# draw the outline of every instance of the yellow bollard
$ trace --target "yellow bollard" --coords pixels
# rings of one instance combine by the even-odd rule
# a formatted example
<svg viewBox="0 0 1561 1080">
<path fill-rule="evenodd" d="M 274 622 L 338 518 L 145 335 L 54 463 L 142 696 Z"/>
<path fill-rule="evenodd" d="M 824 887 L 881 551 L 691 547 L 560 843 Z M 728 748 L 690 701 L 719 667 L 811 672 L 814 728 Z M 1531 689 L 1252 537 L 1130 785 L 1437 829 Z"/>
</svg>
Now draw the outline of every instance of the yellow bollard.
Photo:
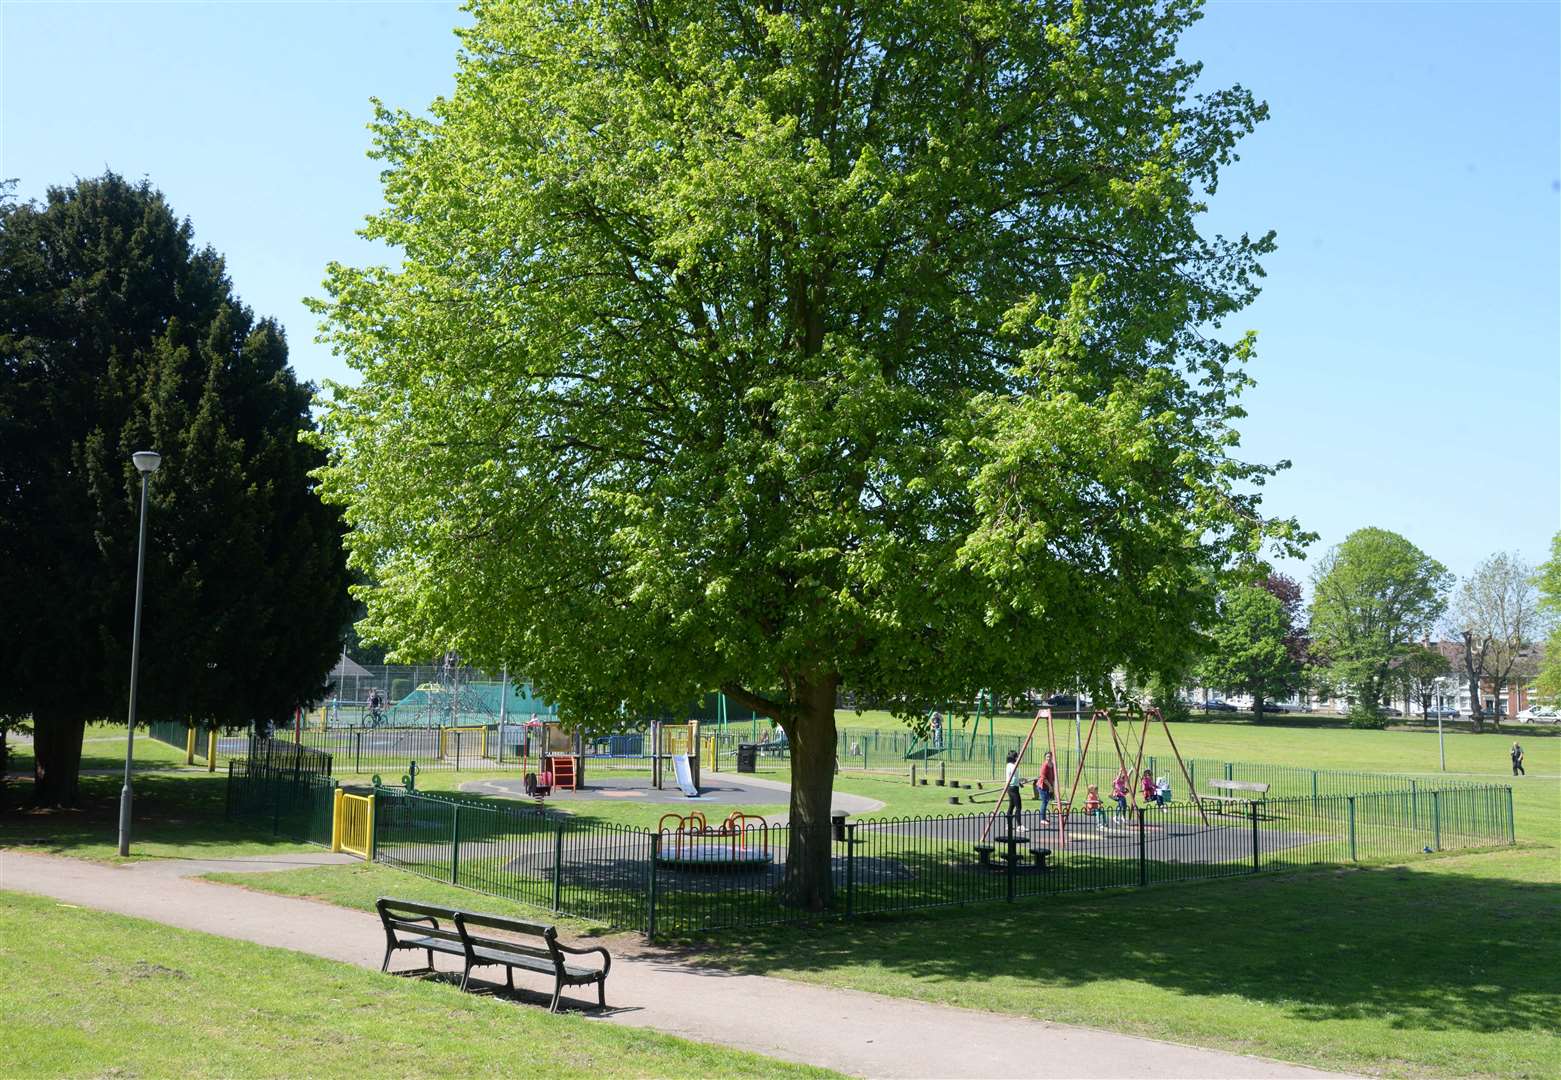
<svg viewBox="0 0 1561 1080">
<path fill-rule="evenodd" d="M 333 791 L 332 832 L 331 852 L 338 853 L 342 850 L 341 845 L 343 822 L 344 791 L 338 787 Z"/>
<path fill-rule="evenodd" d="M 377 802 L 377 796 L 371 795 L 368 800 L 367 815 L 367 841 L 366 846 L 367 852 L 366 861 L 371 862 L 375 861 L 375 810 Z"/>
<path fill-rule="evenodd" d="M 208 767 L 208 772 L 215 772 L 216 768 L 217 750 L 217 733 L 214 727 L 208 733 L 208 745 L 207 749 Z"/>
</svg>

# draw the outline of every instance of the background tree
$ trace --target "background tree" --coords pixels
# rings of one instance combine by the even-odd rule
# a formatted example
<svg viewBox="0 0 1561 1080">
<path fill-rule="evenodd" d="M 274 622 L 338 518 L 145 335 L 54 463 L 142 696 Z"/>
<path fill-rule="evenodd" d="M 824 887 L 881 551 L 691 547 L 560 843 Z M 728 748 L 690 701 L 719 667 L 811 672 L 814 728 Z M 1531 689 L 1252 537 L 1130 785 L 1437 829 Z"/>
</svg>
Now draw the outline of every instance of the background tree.
<svg viewBox="0 0 1561 1080">
<path fill-rule="evenodd" d="M 1267 695 L 1288 695 L 1301 685 L 1302 667 L 1293 648 L 1295 635 L 1294 619 L 1299 608 L 1299 587 L 1293 588 L 1294 598 L 1288 605 L 1268 584 L 1273 579 L 1289 597 L 1293 580 L 1281 575 L 1272 575 L 1260 583 L 1231 586 L 1221 595 L 1215 620 L 1207 633 L 1209 648 L 1198 670 L 1204 684 L 1251 694 L 1255 719 L 1262 720 L 1264 700 Z"/>
<path fill-rule="evenodd" d="M 1541 694 L 1552 698 L 1561 694 L 1561 531 L 1552 538 L 1550 559 L 1540 565 L 1534 580 L 1539 595 L 1538 604 L 1546 635 L 1541 655 L 1536 687 Z"/>
<path fill-rule="evenodd" d="M 1311 634 L 1328 659 L 1333 678 L 1349 687 L 1353 698 L 1352 713 L 1366 722 L 1378 716 L 1391 666 L 1406 646 L 1431 627 L 1444 609 L 1452 574 L 1402 536 L 1384 529 L 1366 528 L 1354 532 L 1324 556 L 1314 571 L 1314 596 L 1311 618 Z"/>
<path fill-rule="evenodd" d="M 332 268 L 324 310 L 333 343 L 362 376 L 360 387 L 337 387 L 324 424 L 333 463 L 319 475 L 350 517 L 352 560 L 371 577 L 363 632 L 410 656 L 452 647 L 487 669 L 523 670 L 574 720 L 669 708 L 716 687 L 785 728 L 792 751 L 790 896 L 811 907 L 827 902 L 836 691 L 843 685 L 909 719 L 931 703 L 1106 681 L 1113 669 L 1178 670 L 1226 566 L 1295 527 L 1262 520 L 1251 492 L 1271 470 L 1231 458 L 1251 341 L 1208 333 L 1251 300 L 1268 238 L 1202 236 L 1198 217 L 1236 143 L 1265 113 L 1240 87 L 1191 95 L 1199 67 L 1174 51 L 1193 11 L 1151 3 L 889 0 L 841 5 L 803 3 L 563 4 L 477 0 L 453 92 L 422 117 L 382 109 L 375 126 L 387 204 L 366 231 L 407 253 L 400 268 Z"/>
<path fill-rule="evenodd" d="M 1453 669 L 1449 660 L 1440 650 L 1423 644 L 1414 644 L 1406 647 L 1402 655 L 1394 664 L 1394 671 L 1403 682 L 1406 698 L 1416 700 L 1422 706 L 1422 715 L 1428 714 L 1435 703 L 1442 680 L 1452 673 Z"/>
<path fill-rule="evenodd" d="M 1287 685 L 1288 692 L 1299 691 L 1306 683 L 1306 673 L 1312 662 L 1310 634 L 1305 621 L 1304 595 L 1300 583 L 1283 573 L 1269 572 L 1259 584 L 1280 602 L 1287 629 L 1284 639 L 1287 655 L 1295 667 L 1296 676 Z"/>
<path fill-rule="evenodd" d="M 284 717 L 317 691 L 337 652 L 348 610 L 339 512 L 320 503 L 307 476 L 321 456 L 298 440 L 309 423 L 310 393 L 288 369 L 282 331 L 270 320 L 258 320 L 234 298 L 217 253 L 194 247 L 190 223 L 179 221 L 157 190 L 108 174 L 49 192 L 45 203 L 9 204 L 0 213 L 0 594 L 6 598 L 6 618 L 0 621 L 0 714 L 31 714 L 36 736 L 35 798 L 44 804 L 74 801 L 84 722 L 122 715 L 128 676 L 139 484 L 129 453 L 156 448 L 165 462 L 152 483 L 139 715 L 234 725 Z"/>
<path fill-rule="evenodd" d="M 1472 720 L 1477 731 L 1483 727 L 1483 683 L 1492 684 L 1498 724 L 1502 690 L 1530 659 L 1539 634 L 1542 614 L 1535 582 L 1535 569 L 1518 555 L 1498 552 L 1483 560 L 1457 588 L 1446 620 L 1452 638 L 1462 643 L 1463 673 L 1469 685 Z"/>
</svg>

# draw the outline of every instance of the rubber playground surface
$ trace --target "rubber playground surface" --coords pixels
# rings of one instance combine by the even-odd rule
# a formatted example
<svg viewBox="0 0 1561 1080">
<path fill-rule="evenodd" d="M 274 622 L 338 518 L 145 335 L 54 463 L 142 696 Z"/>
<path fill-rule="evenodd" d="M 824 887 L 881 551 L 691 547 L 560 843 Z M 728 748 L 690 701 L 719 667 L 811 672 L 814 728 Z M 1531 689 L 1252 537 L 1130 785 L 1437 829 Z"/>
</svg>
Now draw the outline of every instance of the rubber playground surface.
<svg viewBox="0 0 1561 1080">
<path fill-rule="evenodd" d="M 1055 889 L 1041 880 L 1101 868 L 1102 885 L 1132 883 L 1118 877 L 1137 874 L 1140 862 L 1161 868 L 1152 875 L 1159 878 L 1174 864 L 1224 864 L 1234 873 L 1247 873 L 1255 848 L 1266 854 L 1301 848 L 1327 837 L 1281 828 L 1253 829 L 1250 820 L 1210 816 L 1210 821 L 1147 822 L 1141 845 L 1136 825 L 1108 820 L 1104 828 L 1092 820 L 1070 820 L 1065 841 L 1057 814 L 1044 826 L 1037 811 L 1025 811 L 1011 835 L 1006 817 L 1000 814 L 989 830 L 986 816 L 855 821 L 849 842 L 835 840 L 831 857 L 833 875 L 841 882 L 849 875 L 858 888 L 905 886 L 920 879 L 949 888 L 953 895 L 966 896 L 998 889 L 1007 871 L 1005 854 L 1015 854 L 1013 875 L 1036 881 L 1024 893 Z M 662 836 L 663 850 L 672 857 L 660 863 L 670 902 L 673 893 L 703 895 L 731 892 L 753 897 L 769 892 L 782 878 L 791 831 L 782 826 L 741 838 Z M 573 839 L 559 871 L 570 888 L 644 891 L 649 849 L 606 835 Z M 463 848 L 470 857 L 488 856 L 505 873 L 545 881 L 554 877 L 555 848 L 549 834 Z M 416 863 L 416 852 L 385 844 L 380 850 L 389 861 Z M 738 859 L 723 867 L 718 856 L 742 848 L 744 856 L 758 856 L 761 843 L 764 857 Z M 471 789 L 505 780 L 467 784 Z M 640 790 L 611 786 L 602 790 Z M 711 865 L 698 865 L 706 855 Z"/>
<path fill-rule="evenodd" d="M 674 782 L 669 762 L 663 789 L 653 789 L 649 775 L 617 775 L 603 768 L 593 770 L 587 758 L 586 785 L 576 790 L 555 790 L 546 801 L 549 805 L 564 808 L 574 801 L 628 801 L 696 807 L 699 803 L 765 805 L 789 803 L 789 786 L 778 781 L 724 772 L 703 774 L 697 798 L 685 795 Z M 528 801 L 533 801 L 525 794 L 523 777 L 517 777 L 464 782 L 459 788 L 464 792 Z M 881 801 L 837 791 L 833 793 L 832 805 L 837 812 L 864 813 L 879 809 L 884 805 Z"/>
<path fill-rule="evenodd" d="M 787 801 L 787 793 L 771 788 L 745 784 L 723 773 L 713 782 L 701 782 L 699 796 L 691 798 L 683 793 L 671 779 L 669 766 L 665 786 L 658 791 L 647 776 L 588 775 L 586 786 L 573 791 L 556 789 L 547 801 L 553 805 L 564 805 L 576 801 L 630 801 L 681 805 L 705 802 L 732 804 L 783 803 Z M 472 781 L 461 785 L 461 791 L 531 801 L 525 793 L 522 777 L 510 779 Z"/>
<path fill-rule="evenodd" d="M 1145 859 L 1174 863 L 1222 863 L 1251 858 L 1255 836 L 1247 819 L 1210 814 L 1208 825 L 1196 820 L 1156 821 L 1152 810 L 1147 814 L 1143 844 Z M 1070 817 L 1064 842 L 1061 817 L 1054 812 L 1043 826 L 1038 810 L 1026 810 L 1019 815 L 1017 842 L 1051 848 L 1054 852 L 1069 851 L 1109 858 L 1138 859 L 1140 852 L 1138 831 L 1133 821 L 1117 822 L 1108 816 L 1104 826 L 1078 813 Z M 987 837 L 983 840 L 984 822 L 974 824 L 969 818 L 923 819 L 911 821 L 857 822 L 858 836 L 871 832 L 936 837 L 957 844 L 993 844 L 1008 831 L 1006 814 L 998 814 Z M 1326 836 L 1295 830 L 1266 828 L 1256 831 L 1256 844 L 1261 853 L 1285 851 L 1326 840 Z"/>
</svg>

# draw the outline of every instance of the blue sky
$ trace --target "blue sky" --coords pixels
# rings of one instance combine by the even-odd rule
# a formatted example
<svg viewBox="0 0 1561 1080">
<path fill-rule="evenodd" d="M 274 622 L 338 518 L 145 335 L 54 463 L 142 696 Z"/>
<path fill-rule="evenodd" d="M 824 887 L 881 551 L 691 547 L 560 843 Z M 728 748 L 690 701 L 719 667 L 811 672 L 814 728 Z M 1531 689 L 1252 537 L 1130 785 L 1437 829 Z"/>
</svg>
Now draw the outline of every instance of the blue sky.
<svg viewBox="0 0 1561 1080">
<path fill-rule="evenodd" d="M 1263 297 L 1229 327 L 1261 335 L 1243 438 L 1247 457 L 1295 463 L 1268 487 L 1267 507 L 1322 535 L 1314 556 L 1358 527 L 1373 525 L 1401 532 L 1460 575 L 1499 548 L 1542 560 L 1561 519 L 1561 8 L 1556 3 L 1212 3 L 1183 50 L 1205 61 L 1209 84 L 1243 83 L 1271 104 L 1272 119 L 1247 141 L 1212 203 L 1211 223 L 1223 231 L 1279 232 Z M 76 3 L 0 0 L 0 176 L 16 178 L 23 198 L 109 167 L 131 178 L 149 177 L 195 225 L 199 240 L 223 252 L 240 296 L 287 327 L 295 368 L 309 380 L 343 377 L 344 368 L 318 343 L 301 299 L 318 291 L 325 262 L 382 260 L 353 230 L 380 201 L 376 165 L 365 156 L 371 95 L 416 110 L 452 87 L 458 6 L 444 3 Z M 1308 565 L 1284 567 L 1304 580 Z"/>
</svg>

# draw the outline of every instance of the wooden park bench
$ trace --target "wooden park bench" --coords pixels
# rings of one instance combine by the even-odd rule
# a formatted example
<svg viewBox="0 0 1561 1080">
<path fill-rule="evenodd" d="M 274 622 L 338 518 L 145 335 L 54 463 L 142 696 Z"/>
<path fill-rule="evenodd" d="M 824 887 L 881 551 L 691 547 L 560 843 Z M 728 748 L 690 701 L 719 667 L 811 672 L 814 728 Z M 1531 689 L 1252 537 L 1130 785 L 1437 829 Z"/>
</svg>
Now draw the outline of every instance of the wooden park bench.
<svg viewBox="0 0 1561 1080">
<path fill-rule="evenodd" d="M 400 948 L 427 953 L 427 971 L 434 971 L 433 954 L 438 952 L 463 958 L 464 966 L 460 987 L 467 990 L 473 968 L 502 965 L 506 971 L 506 987 L 513 992 L 513 971 L 517 968 L 552 976 L 555 982 L 550 1011 L 557 1012 L 565 986 L 597 984 L 600 1008 L 605 1008 L 605 982 L 612 960 L 605 948 L 574 949 L 558 942 L 555 927 L 511 918 L 382 897 L 376 903 L 386 934 L 387 948 L 381 971 L 387 971 L 392 954 Z M 566 962 L 566 955 L 584 955 L 601 953 L 601 968 L 577 966 Z M 498 937 L 483 931 L 497 931 L 527 940 Z"/>
<path fill-rule="evenodd" d="M 1209 788 L 1218 793 L 1203 796 L 1203 801 L 1213 803 L 1216 811 L 1222 813 L 1228 808 L 1239 808 L 1244 809 L 1250 806 L 1261 807 L 1270 788 L 1268 783 L 1218 779 L 1210 779 L 1208 783 Z"/>
</svg>

